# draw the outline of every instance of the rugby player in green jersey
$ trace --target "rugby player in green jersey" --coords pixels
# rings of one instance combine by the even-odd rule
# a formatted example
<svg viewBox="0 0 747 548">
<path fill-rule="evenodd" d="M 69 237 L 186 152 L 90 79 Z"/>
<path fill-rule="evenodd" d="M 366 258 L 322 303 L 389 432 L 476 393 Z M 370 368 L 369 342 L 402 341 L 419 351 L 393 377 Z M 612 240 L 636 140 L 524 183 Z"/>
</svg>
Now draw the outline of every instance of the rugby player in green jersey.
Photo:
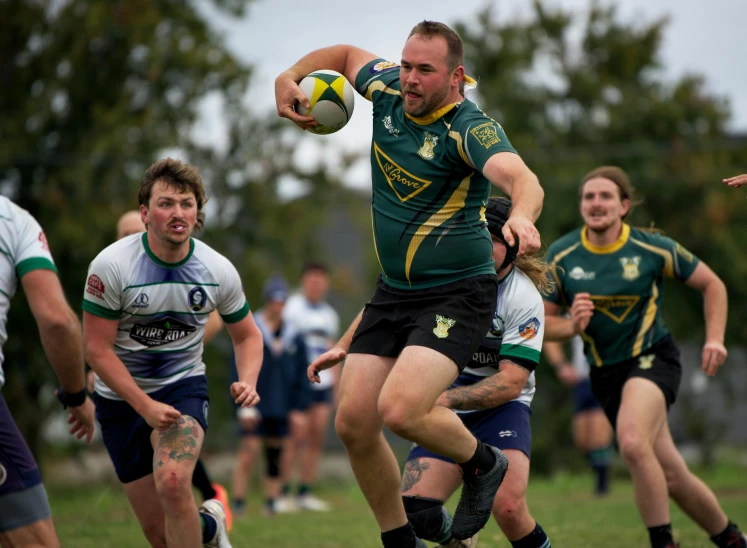
<svg viewBox="0 0 747 548">
<path fill-rule="evenodd" d="M 679 352 L 661 317 L 663 276 L 675 277 L 703 294 L 706 331 L 706 339 L 702 353 L 702 371 L 714 376 L 726 359 L 727 351 L 723 343 L 727 314 L 727 293 L 724 284 L 710 268 L 678 243 L 661 235 L 632 227 L 623 221 L 632 208 L 633 189 L 625 172 L 618 167 L 602 166 L 583 177 L 580 193 L 580 211 L 585 224 L 551 244 L 547 255 L 556 283 L 555 293 L 545 297 L 546 338 L 560 341 L 581 333 L 591 368 L 592 391 L 615 429 L 622 457 L 631 474 L 636 504 L 649 532 L 652 548 L 676 547 L 672 536 L 668 497 L 672 497 L 684 512 L 707 532 L 716 546 L 745 548 L 745 536 L 725 515 L 712 491 L 690 471 L 675 445 L 667 421 L 667 411 L 676 398 L 681 376 Z M 558 317 L 563 307 L 570 308 L 571 318 Z"/>
<path fill-rule="evenodd" d="M 508 245 L 520 254 L 533 254 L 541 244 L 534 223 L 541 210 L 543 192 L 537 179 L 512 148 L 501 126 L 464 98 L 463 43 L 447 25 L 424 21 L 411 30 L 399 65 L 352 46 L 340 45 L 311 52 L 276 79 L 277 112 L 305 129 L 316 124 L 314 117 L 298 115 L 293 108 L 296 103 L 309 104 L 297 83 L 314 70 L 329 69 L 342 73 L 373 106 L 373 131 L 371 153 L 373 187 L 372 216 L 375 249 L 382 271 L 375 294 L 367 305 L 352 340 L 341 381 L 336 429 L 345 446 L 358 482 L 378 522 L 385 547 L 421 546 L 409 524 L 399 492 L 400 471 L 395 456 L 381 433 L 384 424 L 400 436 L 460 464 L 465 480 L 460 502 L 454 517 L 453 534 L 458 540 L 471 537 L 488 522 L 495 494 L 506 472 L 507 460 L 502 452 L 477 440 L 453 412 L 433 404 L 468 362 L 492 324 L 497 288 L 491 241 L 485 214 L 491 183 L 512 197 L 513 210 L 502 231 Z"/>
</svg>

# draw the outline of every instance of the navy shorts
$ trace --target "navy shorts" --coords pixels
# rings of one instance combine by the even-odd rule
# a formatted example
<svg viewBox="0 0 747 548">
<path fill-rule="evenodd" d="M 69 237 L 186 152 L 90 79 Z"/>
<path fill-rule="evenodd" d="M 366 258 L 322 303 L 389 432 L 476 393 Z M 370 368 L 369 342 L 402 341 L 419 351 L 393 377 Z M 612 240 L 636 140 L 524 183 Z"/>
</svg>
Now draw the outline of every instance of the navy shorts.
<svg viewBox="0 0 747 548">
<path fill-rule="evenodd" d="M 527 405 L 517 401 L 511 401 L 496 408 L 487 410 L 459 414 L 462 421 L 472 434 L 479 440 L 502 450 L 515 449 L 523 452 L 531 459 L 531 428 L 530 424 L 531 410 Z M 414 443 L 407 457 L 407 461 L 419 458 L 433 458 L 448 462 L 455 462 L 450 459 L 434 453 Z"/>
<path fill-rule="evenodd" d="M 100 424 L 103 440 L 111 459 L 120 482 L 129 483 L 153 473 L 153 461 L 154 453 L 150 438 L 153 430 L 145 421 L 127 402 L 107 399 L 95 393 L 96 417 Z M 171 385 L 149 394 L 152 399 L 170 405 L 186 416 L 190 416 L 199 422 L 205 432 L 207 431 L 209 401 L 206 375 L 187 377 Z"/>
<path fill-rule="evenodd" d="M 262 418 L 262 419 L 254 430 L 249 431 L 244 429 L 239 425 L 237 425 L 238 431 L 240 436 L 259 436 L 265 438 L 284 438 L 288 436 L 289 432 L 289 425 L 287 417 L 283 418 Z"/>
<path fill-rule="evenodd" d="M 601 406 L 592 393 L 591 382 L 589 378 L 585 378 L 573 387 L 574 413 L 579 413 L 597 409 L 601 409 Z"/>
<path fill-rule="evenodd" d="M 25 441 L 17 427 L 11 415 L 4 398 L 0 394 L 0 496 L 24 490 L 42 483 L 41 475 L 37 464 Z"/>
<path fill-rule="evenodd" d="M 317 404 L 332 404 L 334 401 L 334 390 L 333 386 L 328 388 L 320 389 L 313 389 L 312 387 L 311 394 L 310 405 Z"/>
</svg>

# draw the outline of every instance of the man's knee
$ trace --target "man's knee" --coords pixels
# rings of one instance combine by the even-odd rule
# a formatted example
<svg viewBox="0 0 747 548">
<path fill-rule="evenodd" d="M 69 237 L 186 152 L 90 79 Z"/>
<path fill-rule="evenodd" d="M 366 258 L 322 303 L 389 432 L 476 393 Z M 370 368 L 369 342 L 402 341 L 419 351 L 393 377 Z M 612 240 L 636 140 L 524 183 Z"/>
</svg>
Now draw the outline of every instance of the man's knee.
<svg viewBox="0 0 747 548">
<path fill-rule="evenodd" d="M 433 542 L 442 543 L 448 541 L 451 537 L 451 527 L 452 519 L 450 514 L 443 506 L 443 501 L 429 498 L 413 496 L 402 496 L 403 501 L 408 520 L 412 525 L 415 533 L 419 538 Z"/>
<path fill-rule="evenodd" d="M 353 446 L 363 443 L 370 444 L 381 431 L 381 422 L 378 416 L 368 416 L 359 408 L 351 406 L 346 406 L 339 409 L 335 419 L 335 429 L 338 436 L 345 446 L 349 449 Z"/>
<path fill-rule="evenodd" d="M 494 502 L 493 509 L 493 514 L 501 529 L 505 531 L 510 531 L 522 522 L 523 514 L 527 508 L 525 499 L 523 497 L 517 498 L 515 497 L 497 496 Z"/>
<path fill-rule="evenodd" d="M 653 446 L 644 438 L 640 432 L 633 430 L 623 432 L 618 435 L 618 441 L 621 455 L 626 464 L 631 465 L 635 465 L 641 463 L 648 457 L 653 455 Z"/>
<path fill-rule="evenodd" d="M 402 438 L 411 440 L 413 434 L 419 431 L 419 417 L 414 416 L 412 412 L 412 407 L 402 400 L 389 399 L 380 399 L 378 406 L 379 415 L 388 428 L 394 433 Z"/>
<path fill-rule="evenodd" d="M 191 492 L 191 473 L 186 473 L 186 467 L 180 467 L 167 465 L 157 469 L 154 473 L 154 478 L 157 492 L 164 506 L 179 505 Z"/>
</svg>

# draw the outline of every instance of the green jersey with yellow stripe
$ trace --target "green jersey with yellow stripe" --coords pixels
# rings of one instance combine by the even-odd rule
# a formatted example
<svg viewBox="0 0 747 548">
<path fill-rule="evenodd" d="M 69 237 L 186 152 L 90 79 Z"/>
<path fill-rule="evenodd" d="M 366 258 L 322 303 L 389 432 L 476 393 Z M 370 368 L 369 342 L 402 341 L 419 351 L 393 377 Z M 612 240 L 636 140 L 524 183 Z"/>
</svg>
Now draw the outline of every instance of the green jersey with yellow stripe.
<svg viewBox="0 0 747 548">
<path fill-rule="evenodd" d="M 576 293 L 588 292 L 595 306 L 594 313 L 584 334 L 585 353 L 590 364 L 598 366 L 615 364 L 642 354 L 668 333 L 660 311 L 663 299 L 663 277 L 675 277 L 685 282 L 696 268 L 699 259 L 672 239 L 624 224 L 617 242 L 602 247 L 593 245 L 586 237 L 586 226 L 575 230 L 550 245 L 546 260 L 551 266 L 556 285 L 554 293 L 544 298 L 559 305 L 570 307 Z"/>
<path fill-rule="evenodd" d="M 383 280 L 388 284 L 399 289 L 417 289 L 437 286 L 468 277 L 495 272 L 490 238 L 484 213 L 491 186 L 481 171 L 489 158 L 499 152 L 515 152 L 500 125 L 482 112 L 474 103 L 467 101 L 448 105 L 422 118 L 414 118 L 404 112 L 398 65 L 379 59 L 363 66 L 355 81 L 357 91 L 373 103 L 373 129 L 371 155 L 373 192 L 372 217 L 375 250 L 381 267 Z"/>
</svg>

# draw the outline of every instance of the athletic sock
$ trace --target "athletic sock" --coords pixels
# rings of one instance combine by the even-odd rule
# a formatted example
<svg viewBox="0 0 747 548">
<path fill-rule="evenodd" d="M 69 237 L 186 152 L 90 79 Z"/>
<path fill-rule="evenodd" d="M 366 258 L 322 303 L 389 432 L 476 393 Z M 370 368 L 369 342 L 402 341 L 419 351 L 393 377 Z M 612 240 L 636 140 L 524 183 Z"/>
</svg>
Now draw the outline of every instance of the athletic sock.
<svg viewBox="0 0 747 548">
<path fill-rule="evenodd" d="M 198 459 L 192 477 L 192 483 L 201 493 L 203 500 L 211 499 L 216 497 L 216 493 L 212 486 L 205 467 L 201 459 Z"/>
<path fill-rule="evenodd" d="M 493 452 L 488 446 L 479 440 L 477 440 L 477 446 L 474 455 L 466 462 L 459 464 L 464 477 L 474 477 L 480 471 L 484 472 L 492 469 L 495 464 L 496 460 L 495 454 Z"/>
<path fill-rule="evenodd" d="M 307 494 L 311 491 L 311 487 L 308 485 L 303 483 L 299 485 L 298 492 L 298 496 L 302 496 Z"/>
<path fill-rule="evenodd" d="M 265 501 L 265 506 L 267 511 L 269 515 L 274 515 L 276 512 L 276 508 L 275 499 L 270 497 L 268 497 Z"/>
<path fill-rule="evenodd" d="M 384 548 L 395 548 L 416 547 L 416 537 L 412 526 L 408 521 L 408 523 L 398 528 L 385 532 L 381 532 L 381 538 Z"/>
<path fill-rule="evenodd" d="M 511 541 L 512 548 L 551 548 L 551 544 L 549 539 L 540 525 L 536 522 L 534 530 L 524 537 L 516 541 Z"/>
<path fill-rule="evenodd" d="M 671 523 L 663 525 L 648 528 L 649 535 L 652 548 L 667 548 L 675 546 L 672 531 Z"/>
<path fill-rule="evenodd" d="M 289 495 L 291 491 L 291 487 L 289 483 L 288 485 L 287 483 L 283 485 L 281 491 L 282 496 L 287 496 Z"/>
<path fill-rule="evenodd" d="M 243 498 L 234 498 L 232 506 L 233 506 L 234 511 L 241 513 L 245 508 L 245 499 Z"/>
<path fill-rule="evenodd" d="M 202 541 L 204 545 L 214 540 L 218 530 L 218 523 L 215 517 L 209 514 L 200 511 L 201 524 L 202 530 Z"/>
<path fill-rule="evenodd" d="M 742 533 L 737 525 L 730 521 L 725 529 L 725 530 L 718 534 L 710 537 L 712 542 L 721 548 L 743 548 L 747 547 L 747 544 Z"/>
<path fill-rule="evenodd" d="M 596 476 L 596 481 L 595 492 L 598 494 L 606 494 L 609 488 L 608 479 L 608 472 L 612 454 L 612 446 L 596 449 L 591 451 L 586 454 L 587 459 Z"/>
</svg>

